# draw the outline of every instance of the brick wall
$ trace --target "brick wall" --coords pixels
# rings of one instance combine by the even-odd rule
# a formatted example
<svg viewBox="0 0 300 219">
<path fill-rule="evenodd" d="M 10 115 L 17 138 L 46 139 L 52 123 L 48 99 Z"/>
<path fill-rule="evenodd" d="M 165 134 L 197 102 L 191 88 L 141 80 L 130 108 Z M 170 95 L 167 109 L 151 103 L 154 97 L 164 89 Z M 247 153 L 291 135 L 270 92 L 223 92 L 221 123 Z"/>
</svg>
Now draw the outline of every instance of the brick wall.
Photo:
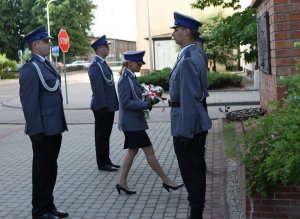
<svg viewBox="0 0 300 219">
<path fill-rule="evenodd" d="M 250 197 L 246 196 L 245 187 L 245 177 L 247 172 L 242 164 L 238 160 L 238 168 L 237 175 L 239 181 L 242 203 L 245 219 L 274 219 L 278 218 L 283 219 L 300 219 L 300 186 L 291 185 L 285 186 L 278 185 L 270 194 L 268 197 L 262 197 L 261 195 L 255 194 Z M 243 131 L 242 126 L 240 122 L 236 122 L 235 127 L 237 136 L 243 135 Z M 243 145 L 240 145 L 240 150 L 243 150 Z"/>
<path fill-rule="evenodd" d="M 255 219 L 262 218 L 266 219 L 269 218 L 275 219 L 276 218 L 286 219 L 295 218 L 300 218 L 300 186 L 277 186 L 269 196 L 265 198 L 259 195 L 253 195 L 249 198 L 246 199 L 246 205 L 245 218 L 251 218 Z"/>
<path fill-rule="evenodd" d="M 260 92 L 261 106 L 269 110 L 268 100 L 279 100 L 283 97 L 285 97 L 284 90 L 277 80 L 281 76 L 291 75 L 296 73 L 295 64 L 300 58 L 300 49 L 294 49 L 294 42 L 300 41 L 300 0 L 253 0 L 251 5 L 257 9 L 257 18 L 267 11 L 269 12 L 269 19 L 271 63 L 271 74 L 267 74 L 260 72 L 261 81 L 260 88 Z"/>
</svg>

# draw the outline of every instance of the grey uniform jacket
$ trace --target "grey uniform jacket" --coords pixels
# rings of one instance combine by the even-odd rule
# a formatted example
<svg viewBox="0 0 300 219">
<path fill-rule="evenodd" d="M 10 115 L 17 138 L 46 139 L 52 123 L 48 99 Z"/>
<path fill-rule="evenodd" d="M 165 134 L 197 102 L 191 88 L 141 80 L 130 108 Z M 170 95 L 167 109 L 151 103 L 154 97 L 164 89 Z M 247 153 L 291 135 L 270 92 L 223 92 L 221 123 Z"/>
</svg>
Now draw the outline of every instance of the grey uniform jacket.
<svg viewBox="0 0 300 219">
<path fill-rule="evenodd" d="M 197 46 L 193 44 L 190 46 L 181 54 L 171 72 L 169 80 L 169 92 L 171 100 L 180 102 L 180 107 L 172 107 L 171 112 L 171 132 L 172 136 L 191 138 L 196 134 L 209 130 L 211 127 L 211 121 L 201 101 L 206 96 L 205 91 L 203 75 L 206 75 L 207 68 L 206 67 L 205 62 Z"/>
<path fill-rule="evenodd" d="M 134 75 L 126 69 L 125 69 L 119 80 L 118 85 L 118 92 L 120 105 L 119 116 L 119 121 L 118 128 L 123 131 L 137 131 L 149 129 L 147 123 L 144 117 L 144 110 L 148 110 L 148 103 L 142 100 L 143 87 L 139 83 Z"/>
<path fill-rule="evenodd" d="M 203 58 L 206 65 L 206 71 L 203 70 L 203 73 L 201 75 L 201 81 L 204 88 L 204 91 L 205 97 L 208 97 L 209 95 L 207 90 L 208 88 L 207 71 L 208 65 L 208 57 L 206 53 L 203 49 L 198 47 L 197 49 L 198 49 Z M 202 64 L 202 63 L 203 62 L 199 63 Z"/>
<path fill-rule="evenodd" d="M 45 82 L 49 87 L 53 88 L 58 79 L 60 84 L 60 76 L 55 69 L 50 63 L 47 65 L 40 57 L 35 54 L 33 54 L 22 67 L 19 74 L 19 80 L 20 88 L 19 93 L 26 123 L 25 128 L 25 133 L 29 135 L 33 135 L 42 133 L 46 135 L 53 135 L 60 134 L 68 129 L 63 109 L 63 101 L 60 86 L 54 91 L 48 91 L 42 84 L 36 68 L 32 62 L 36 63 L 39 68 L 40 69 Z"/>
<path fill-rule="evenodd" d="M 88 72 L 92 90 L 93 93 L 91 102 L 90 106 L 92 110 L 96 110 L 96 111 L 101 109 L 106 108 L 111 112 L 117 111 L 119 109 L 119 105 L 117 96 L 115 88 L 113 74 L 111 70 L 107 64 L 102 60 L 98 57 L 96 56 L 94 60 L 90 66 Z M 100 64 L 101 68 L 99 66 Z"/>
</svg>

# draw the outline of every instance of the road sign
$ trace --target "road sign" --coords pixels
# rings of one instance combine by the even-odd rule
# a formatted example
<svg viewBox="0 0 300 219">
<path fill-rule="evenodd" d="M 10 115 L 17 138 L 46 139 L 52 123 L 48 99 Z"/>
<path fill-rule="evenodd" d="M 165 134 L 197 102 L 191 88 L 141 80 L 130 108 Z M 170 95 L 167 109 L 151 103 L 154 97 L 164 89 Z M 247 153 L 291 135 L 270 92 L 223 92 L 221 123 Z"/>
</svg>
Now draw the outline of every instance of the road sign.
<svg viewBox="0 0 300 219">
<path fill-rule="evenodd" d="M 70 46 L 69 37 L 66 31 L 67 30 L 61 29 L 58 35 L 58 40 L 59 46 L 64 53 L 68 52 Z"/>
<path fill-rule="evenodd" d="M 54 57 L 58 57 L 59 55 L 59 46 L 52 46 L 51 49 L 52 54 Z"/>
</svg>

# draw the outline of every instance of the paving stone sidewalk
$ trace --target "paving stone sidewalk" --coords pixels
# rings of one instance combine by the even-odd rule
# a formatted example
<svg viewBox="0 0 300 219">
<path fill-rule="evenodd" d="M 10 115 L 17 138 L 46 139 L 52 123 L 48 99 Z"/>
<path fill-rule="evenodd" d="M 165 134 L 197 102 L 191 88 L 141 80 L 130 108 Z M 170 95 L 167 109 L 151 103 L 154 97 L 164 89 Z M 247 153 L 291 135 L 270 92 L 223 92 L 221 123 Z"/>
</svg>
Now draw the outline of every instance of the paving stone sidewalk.
<svg viewBox="0 0 300 219">
<path fill-rule="evenodd" d="M 141 149 L 135 160 L 128 179 L 130 187 L 137 191 L 136 195 L 128 196 L 124 194 L 119 195 L 114 187 L 118 181 L 119 173 L 102 172 L 97 170 L 94 147 L 93 124 L 69 125 L 69 132 L 63 133 L 63 141 L 59 159 L 59 170 L 54 197 L 58 208 L 69 212 L 72 219 L 116 218 L 145 219 L 151 218 L 156 219 L 180 219 L 187 218 L 188 214 L 187 192 L 185 188 L 177 191 L 168 192 L 162 188 L 162 182 L 147 164 L 144 154 Z M 10 219 L 24 219 L 31 218 L 31 167 L 32 157 L 31 144 L 29 138 L 23 134 L 24 125 L 0 124 L 0 218 Z M 206 207 L 204 214 L 205 219 L 216 219 L 227 218 L 227 208 L 224 193 L 226 169 L 226 163 L 223 152 L 222 129 L 222 120 L 213 120 L 213 127 L 208 136 L 206 158 L 208 168 L 207 177 Z M 148 133 L 153 144 L 157 158 L 170 178 L 175 179 L 179 184 L 182 180 L 174 152 L 169 122 L 150 123 Z M 111 158 L 114 163 L 121 164 L 125 151 L 123 147 L 124 137 L 114 124 L 111 140 Z"/>
</svg>

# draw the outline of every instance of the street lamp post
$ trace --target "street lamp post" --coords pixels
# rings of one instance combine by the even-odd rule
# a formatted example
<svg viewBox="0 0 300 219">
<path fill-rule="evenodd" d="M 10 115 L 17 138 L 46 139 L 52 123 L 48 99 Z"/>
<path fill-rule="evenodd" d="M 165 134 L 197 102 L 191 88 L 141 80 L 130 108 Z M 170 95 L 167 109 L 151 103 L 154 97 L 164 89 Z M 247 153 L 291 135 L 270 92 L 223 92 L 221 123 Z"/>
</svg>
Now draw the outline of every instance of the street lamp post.
<svg viewBox="0 0 300 219">
<path fill-rule="evenodd" d="M 153 64 L 152 55 L 153 57 L 152 52 L 152 42 L 153 44 L 152 40 L 151 29 L 150 14 L 150 7 L 149 0 L 147 0 L 147 4 L 148 20 L 148 34 L 149 48 L 150 68 L 150 73 L 154 72 L 153 71 Z"/>
<path fill-rule="evenodd" d="M 55 0 L 51 0 L 47 2 L 46 13 L 47 11 L 47 25 L 49 37 L 50 35 L 51 37 L 50 30 L 49 15 L 49 4 L 54 1 L 57 1 Z M 52 60 L 51 49 L 50 47 L 50 51 L 49 58 L 51 62 Z"/>
</svg>

